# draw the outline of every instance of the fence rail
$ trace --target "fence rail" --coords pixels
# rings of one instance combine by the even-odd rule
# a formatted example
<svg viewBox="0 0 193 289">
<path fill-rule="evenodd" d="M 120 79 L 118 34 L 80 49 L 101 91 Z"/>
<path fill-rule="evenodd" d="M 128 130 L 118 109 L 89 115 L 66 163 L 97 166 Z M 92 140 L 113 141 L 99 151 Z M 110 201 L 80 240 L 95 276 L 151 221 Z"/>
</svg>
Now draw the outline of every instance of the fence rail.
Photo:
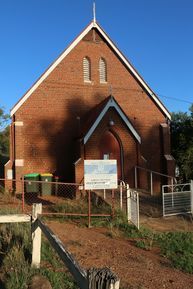
<svg viewBox="0 0 193 289">
<path fill-rule="evenodd" d="M 77 218 L 81 218 L 83 222 L 87 221 L 90 228 L 92 219 L 97 217 L 114 218 L 117 212 L 120 210 L 124 211 L 130 221 L 139 228 L 139 200 L 133 196 L 138 193 L 130 193 L 133 191 L 122 181 L 116 190 L 104 190 L 88 191 L 84 190 L 84 186 L 81 184 L 71 183 L 55 182 L 24 180 L 25 179 L 17 180 L 12 180 L 0 179 L 0 203 L 1 207 L 8 211 L 11 211 L 19 213 L 31 213 L 33 203 L 41 203 L 43 207 L 42 215 L 48 215 L 63 216 Z"/>
<path fill-rule="evenodd" d="M 17 180 L 12 180 L 0 179 L 0 204 L 6 208 L 17 210 L 20 213 L 30 213 L 32 208 L 32 203 L 42 203 L 44 215 L 58 215 L 74 217 L 83 217 L 88 218 L 89 227 L 90 225 L 92 217 L 111 217 L 115 214 L 114 209 L 115 211 L 113 191 L 106 191 L 109 200 L 108 204 L 104 201 L 104 197 L 99 199 L 96 192 L 92 191 L 85 191 L 83 185 L 74 183 L 52 182 L 46 181 L 24 180 L 25 179 Z"/>
<path fill-rule="evenodd" d="M 41 214 L 42 210 L 42 204 L 33 204 L 32 216 L 26 214 L 18 215 L 20 214 L 6 215 L 0 215 L 0 223 L 4 223 L 27 222 L 31 222 L 32 232 L 32 266 L 39 268 L 41 261 L 41 232 L 43 232 L 46 237 L 65 265 L 76 281 L 80 289 L 95 289 L 93 288 L 102 289 L 104 288 L 109 289 L 119 289 L 120 280 L 111 270 L 106 268 L 98 269 L 91 269 L 87 271 L 80 266 L 76 260 L 66 248 L 59 238 L 39 219 L 39 215 Z"/>
<path fill-rule="evenodd" d="M 19 180 L 12 180 L 0 179 L 0 204 L 6 208 L 15 210 L 19 213 L 31 213 L 33 203 L 42 203 L 43 209 L 42 215 L 53 215 L 87 219 L 89 228 L 91 225 L 92 218 L 101 217 L 113 218 L 119 210 L 123 210 L 128 215 L 128 205 L 132 206 L 129 210 L 134 210 L 136 200 L 134 199 L 132 194 L 127 195 L 127 185 L 122 181 L 116 190 L 85 191 L 83 184 L 57 182 L 26 180 L 23 179 Z M 133 220 L 133 218 L 128 217 L 129 222 Z M 138 223 L 134 222 L 138 228 Z M 130 203 L 129 201 L 131 197 L 132 201 Z"/>
<path fill-rule="evenodd" d="M 146 189 L 144 190 L 150 191 L 151 196 L 153 196 L 155 192 L 160 193 L 161 191 L 161 187 L 160 185 L 162 182 L 161 178 L 166 180 L 166 183 L 170 182 L 172 186 L 176 181 L 175 177 L 171 176 L 161 173 L 148 169 L 139 166 L 135 166 L 135 188 L 142 189 Z M 140 184 L 143 183 L 143 185 Z"/>
</svg>

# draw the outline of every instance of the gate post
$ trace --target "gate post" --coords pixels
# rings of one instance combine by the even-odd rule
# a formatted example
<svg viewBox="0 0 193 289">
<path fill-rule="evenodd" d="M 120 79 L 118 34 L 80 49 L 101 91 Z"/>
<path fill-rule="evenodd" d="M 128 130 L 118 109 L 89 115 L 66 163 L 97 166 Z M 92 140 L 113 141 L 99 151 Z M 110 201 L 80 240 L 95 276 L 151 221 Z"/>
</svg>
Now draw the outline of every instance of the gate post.
<svg viewBox="0 0 193 289">
<path fill-rule="evenodd" d="M 24 176 L 22 176 L 21 180 L 22 194 L 22 213 L 24 213 L 25 201 L 25 187 Z"/>
<path fill-rule="evenodd" d="M 122 181 L 120 183 L 120 208 L 122 211 L 123 203 L 123 186 L 125 189 L 125 183 L 126 182 Z"/>
<path fill-rule="evenodd" d="M 131 219 L 131 195 L 128 183 L 127 186 L 126 192 L 127 196 L 126 198 L 127 202 L 127 220 L 130 221 Z"/>
<path fill-rule="evenodd" d="M 163 214 L 163 218 L 165 215 L 165 205 L 164 192 L 164 188 L 162 185 L 162 202 Z"/>
<path fill-rule="evenodd" d="M 137 167 L 135 165 L 135 189 L 139 188 L 138 187 L 138 183 L 137 174 Z"/>
<path fill-rule="evenodd" d="M 136 203 L 137 207 L 137 227 L 139 231 L 139 196 L 138 192 L 136 192 L 137 196 L 137 205 Z"/>
<path fill-rule="evenodd" d="M 42 212 L 42 204 L 40 203 L 38 204 L 33 204 L 32 213 L 32 266 L 38 268 L 40 267 L 41 253 L 41 229 L 38 227 L 40 226 L 35 226 L 35 222 L 38 221 L 38 214 L 41 214 Z"/>
<path fill-rule="evenodd" d="M 88 228 L 91 228 L 91 190 L 88 190 Z"/>
<path fill-rule="evenodd" d="M 191 180 L 190 187 L 191 201 L 191 213 L 193 216 L 193 180 Z"/>
<path fill-rule="evenodd" d="M 122 196 L 123 186 L 121 181 L 120 188 L 120 208 L 122 211 Z"/>
</svg>

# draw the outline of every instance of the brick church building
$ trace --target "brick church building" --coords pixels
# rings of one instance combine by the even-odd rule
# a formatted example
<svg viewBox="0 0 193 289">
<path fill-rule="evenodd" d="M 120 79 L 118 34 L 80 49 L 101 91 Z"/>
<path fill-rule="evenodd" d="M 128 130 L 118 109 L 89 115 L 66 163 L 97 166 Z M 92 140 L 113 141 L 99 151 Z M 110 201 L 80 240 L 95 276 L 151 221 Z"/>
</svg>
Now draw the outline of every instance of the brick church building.
<svg viewBox="0 0 193 289">
<path fill-rule="evenodd" d="M 169 125 L 171 117 L 169 112 L 156 95 L 96 21 L 92 21 L 61 55 L 49 67 L 11 110 L 12 122 L 10 128 L 10 160 L 5 166 L 5 177 L 12 170 L 14 179 L 20 179 L 24 174 L 36 172 L 41 173 L 53 173 L 60 176 L 61 181 L 83 183 L 84 173 L 84 159 L 117 159 L 119 180 L 124 180 L 134 187 L 134 167 L 137 165 L 152 170 L 170 175 L 174 173 L 174 161 L 170 154 L 170 130 Z"/>
</svg>

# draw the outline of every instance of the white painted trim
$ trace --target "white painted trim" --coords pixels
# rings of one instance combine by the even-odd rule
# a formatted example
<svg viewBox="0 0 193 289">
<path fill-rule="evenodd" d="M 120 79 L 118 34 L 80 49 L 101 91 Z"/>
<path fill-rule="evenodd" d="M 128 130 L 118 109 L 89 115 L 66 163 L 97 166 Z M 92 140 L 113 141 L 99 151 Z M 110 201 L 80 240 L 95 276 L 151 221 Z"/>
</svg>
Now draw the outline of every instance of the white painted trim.
<svg viewBox="0 0 193 289">
<path fill-rule="evenodd" d="M 141 143 L 141 139 L 139 135 L 134 128 L 125 115 L 124 113 L 123 115 L 123 113 L 119 107 L 119 105 L 118 107 L 114 101 L 114 105 L 113 106 L 117 111 L 118 112 L 122 119 L 128 127 L 138 141 L 140 143 Z"/>
<path fill-rule="evenodd" d="M 8 160 L 6 163 L 5 165 L 4 163 L 4 167 L 5 167 L 12 161 Z"/>
<path fill-rule="evenodd" d="M 13 178 L 13 170 L 11 169 L 7 169 L 6 174 L 7 181 L 8 180 L 12 180 Z"/>
<path fill-rule="evenodd" d="M 161 102 L 156 95 L 149 87 L 133 67 L 128 61 L 125 57 L 115 45 L 108 36 L 98 24 L 94 21 L 92 21 L 86 28 L 72 43 L 57 59 L 42 75 L 38 80 L 11 110 L 11 116 L 15 113 L 28 98 L 37 88 L 49 75 L 56 67 L 71 51 L 83 38 L 92 28 L 96 28 L 115 52 L 120 58 L 126 66 L 132 73 L 145 89 L 153 99 L 168 118 L 171 119 L 171 115 Z"/>
<path fill-rule="evenodd" d="M 169 119 L 171 119 L 171 115 L 170 114 L 161 102 L 156 95 L 149 87 L 137 72 L 133 67 L 128 61 L 125 57 L 115 45 L 108 36 L 98 24 L 96 22 L 95 26 L 99 31 L 112 48 L 133 74 L 143 86 L 154 100 Z"/>
<path fill-rule="evenodd" d="M 83 158 L 79 158 L 76 162 L 74 162 L 75 167 L 82 159 Z"/>
<path fill-rule="evenodd" d="M 99 115 L 96 120 L 87 133 L 84 138 L 84 144 L 86 144 L 89 139 L 98 125 L 99 123 L 102 119 L 110 107 L 116 108 L 115 109 L 122 119 L 123 121 L 132 133 L 139 143 L 141 143 L 141 138 L 134 128 L 125 115 L 116 103 L 113 98 L 110 98 L 109 100 Z"/>
<path fill-rule="evenodd" d="M 19 167 L 23 167 L 24 165 L 24 160 L 22 159 L 16 159 L 15 162 L 15 166 Z"/>
<path fill-rule="evenodd" d="M 142 155 L 141 154 L 141 159 L 145 162 L 147 162 L 147 159 Z"/>
<path fill-rule="evenodd" d="M 14 122 L 15 126 L 23 126 L 23 121 L 16 121 Z"/>
<path fill-rule="evenodd" d="M 161 125 L 160 123 L 161 127 L 168 127 L 168 124 L 166 123 L 161 123 Z"/>
<path fill-rule="evenodd" d="M 173 156 L 169 154 L 165 154 L 164 156 L 166 160 L 171 161 L 171 160 L 175 160 Z"/>
<path fill-rule="evenodd" d="M 31 220 L 31 216 L 26 214 L 11 214 L 9 215 L 0 215 L 0 223 L 13 223 L 26 222 L 30 222 Z"/>
<path fill-rule="evenodd" d="M 91 22 L 87 27 L 72 43 L 56 60 L 42 75 L 20 100 L 13 108 L 11 111 L 11 117 L 21 106 L 29 97 L 38 87 L 49 75 L 57 66 L 71 51 L 82 39 L 93 27 L 93 22 Z"/>
</svg>

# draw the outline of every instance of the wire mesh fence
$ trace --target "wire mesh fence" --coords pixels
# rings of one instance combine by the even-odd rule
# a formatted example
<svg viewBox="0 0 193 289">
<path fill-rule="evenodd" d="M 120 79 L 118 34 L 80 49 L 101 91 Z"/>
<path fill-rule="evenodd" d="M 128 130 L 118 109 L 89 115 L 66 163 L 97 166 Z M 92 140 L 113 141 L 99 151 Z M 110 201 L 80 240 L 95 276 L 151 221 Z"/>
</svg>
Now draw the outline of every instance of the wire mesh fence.
<svg viewBox="0 0 193 289">
<path fill-rule="evenodd" d="M 43 211 L 43 215 L 56 215 L 80 217 L 87 217 L 90 225 L 91 217 L 114 217 L 116 207 L 115 204 L 115 191 L 109 190 L 103 191 L 85 191 L 83 184 L 56 182 L 25 180 L 24 179 L 18 180 L 12 180 L 0 179 L 0 199 L 1 209 L 3 208 L 9 212 L 16 211 L 19 213 L 31 213 L 33 203 L 42 203 Z"/>
<path fill-rule="evenodd" d="M 14 180 L 10 180 L 0 179 L 0 203 L 1 213 L 22 213 L 23 211 L 24 206 L 23 201 L 24 201 L 22 197 L 22 188 L 23 184 L 21 180 L 18 181 Z"/>
<path fill-rule="evenodd" d="M 84 190 L 84 186 L 82 184 L 58 182 L 26 180 L 23 179 L 19 180 L 12 180 L 0 179 L 0 197 L 1 213 L 24 213 L 31 214 L 33 203 L 42 203 L 42 215 L 53 216 L 63 216 L 72 218 L 88 220 L 88 226 L 91 226 L 91 220 L 98 217 L 111 218 L 123 211 L 127 217 L 128 221 L 130 221 L 138 227 L 139 227 L 139 201 L 137 192 L 130 190 L 128 185 L 121 183 L 116 190 L 98 190 L 94 191 Z"/>
</svg>

